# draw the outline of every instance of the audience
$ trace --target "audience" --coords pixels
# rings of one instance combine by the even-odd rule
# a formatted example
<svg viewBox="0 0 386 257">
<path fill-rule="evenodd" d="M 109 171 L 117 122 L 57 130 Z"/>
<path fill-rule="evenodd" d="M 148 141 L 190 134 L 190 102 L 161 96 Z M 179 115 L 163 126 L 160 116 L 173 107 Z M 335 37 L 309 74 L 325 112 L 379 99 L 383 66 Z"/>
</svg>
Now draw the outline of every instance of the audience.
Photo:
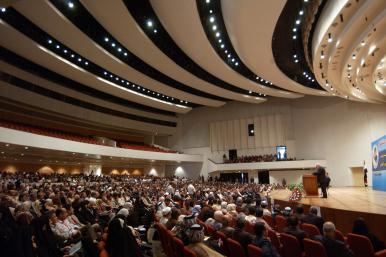
<svg viewBox="0 0 386 257">
<path fill-rule="evenodd" d="M 375 252 L 385 249 L 385 243 L 382 241 L 378 239 L 378 237 L 371 233 L 368 228 L 363 218 L 359 217 L 354 221 L 353 226 L 352 233 L 365 236 L 370 240 Z"/>
<path fill-rule="evenodd" d="M 338 257 L 352 256 L 350 250 L 341 242 L 335 240 L 335 226 L 330 222 L 323 223 L 323 219 L 317 215 L 317 207 L 311 207 L 309 213 L 305 216 L 303 206 L 298 205 L 293 213 L 291 208 L 287 207 L 282 211 L 279 204 L 274 205 L 272 212 L 267 209 L 267 197 L 271 191 L 281 187 L 274 185 L 245 184 L 235 183 L 193 181 L 182 178 L 165 178 L 118 176 L 54 175 L 43 175 L 36 173 L 22 173 L 8 174 L 0 173 L 0 247 L 2 247 L 2 256 L 38 257 L 68 257 L 70 248 L 81 241 L 82 245 L 79 256 L 98 257 L 98 241 L 105 240 L 104 248 L 110 257 L 149 256 L 150 243 L 155 257 L 162 256 L 161 236 L 153 225 L 156 220 L 177 237 L 199 257 L 221 256 L 225 254 L 222 240 L 217 237 L 215 232 L 205 240 L 203 226 L 211 226 L 204 231 L 218 231 L 240 243 L 244 250 L 252 243 L 261 248 L 265 257 L 279 257 L 278 252 L 267 237 L 269 226 L 263 218 L 264 215 L 276 216 L 281 215 L 286 216 L 288 225 L 283 232 L 293 235 L 302 243 L 307 234 L 299 228 L 299 222 L 314 224 L 322 230 L 323 235 L 315 238 L 324 244 L 329 257 Z M 384 243 L 369 231 L 363 219 L 354 221 L 353 232 L 369 237 L 376 251 L 384 249 Z M 253 224 L 256 237 L 244 230 L 246 222 Z M 148 237 L 144 234 L 148 229 Z M 108 232 L 102 237 L 104 231 Z"/>
<path fill-rule="evenodd" d="M 324 246 L 328 257 L 354 257 L 353 253 L 352 252 L 345 244 L 345 243 L 335 239 L 335 225 L 331 222 L 325 222 L 323 226 L 323 236 L 316 236 L 315 239 L 321 242 Z"/>
<path fill-rule="evenodd" d="M 318 228 L 321 234 L 323 233 L 323 227 L 324 221 L 322 217 L 318 216 L 318 210 L 316 207 L 312 206 L 310 209 L 308 214 L 304 216 L 303 217 L 302 221 L 304 222 L 302 223 L 306 223 L 314 225 Z"/>
<path fill-rule="evenodd" d="M 303 244 L 303 239 L 307 237 L 308 237 L 307 233 L 299 228 L 299 221 L 297 217 L 296 216 L 292 216 L 287 219 L 287 225 L 288 225 L 284 230 L 283 232 L 287 234 L 289 234 L 295 236 L 298 240 L 300 244 L 302 249 L 304 249 Z"/>
<path fill-rule="evenodd" d="M 256 236 L 252 243 L 253 244 L 262 249 L 262 257 L 280 257 L 279 252 L 278 254 L 277 250 L 272 244 L 269 238 L 268 237 L 268 233 L 267 228 L 265 224 L 261 222 L 256 222 L 254 226 L 254 230 Z"/>
<path fill-rule="evenodd" d="M 223 162 L 226 163 L 239 163 L 258 162 L 269 162 L 278 161 L 276 154 L 266 154 L 262 155 L 258 155 L 242 156 L 232 159 L 227 159 L 226 156 L 223 156 Z M 287 158 L 286 161 L 289 161 L 296 160 L 296 158 Z"/>
</svg>

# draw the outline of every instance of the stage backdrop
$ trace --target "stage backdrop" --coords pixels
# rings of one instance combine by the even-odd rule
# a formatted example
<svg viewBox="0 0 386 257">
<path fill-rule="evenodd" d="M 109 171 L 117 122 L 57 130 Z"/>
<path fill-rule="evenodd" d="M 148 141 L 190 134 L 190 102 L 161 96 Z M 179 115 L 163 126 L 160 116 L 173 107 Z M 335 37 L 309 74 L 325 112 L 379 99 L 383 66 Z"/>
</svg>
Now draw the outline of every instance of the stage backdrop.
<svg viewBox="0 0 386 257">
<path fill-rule="evenodd" d="M 386 191 L 386 135 L 371 143 L 373 144 L 372 145 L 372 160 L 373 182 L 373 189 L 378 190 Z"/>
</svg>

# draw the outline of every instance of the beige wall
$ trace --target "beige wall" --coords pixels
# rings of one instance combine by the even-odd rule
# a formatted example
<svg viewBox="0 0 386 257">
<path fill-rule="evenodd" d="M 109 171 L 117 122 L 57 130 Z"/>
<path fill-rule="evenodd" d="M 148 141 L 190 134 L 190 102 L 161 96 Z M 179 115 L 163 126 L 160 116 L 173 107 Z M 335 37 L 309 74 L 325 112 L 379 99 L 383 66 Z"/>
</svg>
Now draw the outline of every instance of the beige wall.
<svg viewBox="0 0 386 257">
<path fill-rule="evenodd" d="M 83 172 L 83 167 L 81 166 L 66 166 L 62 165 L 40 164 L 17 163 L 14 163 L 0 162 L 0 171 L 3 172 L 15 173 L 16 172 L 33 172 L 37 171 L 43 174 L 59 173 L 60 174 L 78 174 Z"/>
<path fill-rule="evenodd" d="M 209 122 L 227 120 L 279 113 L 286 117 L 288 126 L 286 133 L 286 138 L 291 144 L 291 156 L 301 159 L 324 159 L 327 163 L 327 169 L 332 179 L 331 184 L 335 186 L 349 186 L 353 185 L 350 167 L 360 167 L 365 159 L 371 171 L 371 142 L 386 134 L 386 104 L 371 104 L 349 101 L 339 98 L 307 96 L 303 98 L 290 100 L 275 98 L 270 99 L 265 103 L 255 105 L 251 104 L 232 102 L 220 108 L 198 108 L 185 115 L 181 116 L 176 135 L 170 138 L 169 145 L 181 151 L 198 153 L 202 152 L 205 158 L 218 159 L 223 153 L 210 152 L 209 145 Z M 207 174 L 205 160 L 203 166 L 195 171 L 189 171 L 189 175 L 193 172 Z M 253 153 L 252 151 L 259 153 L 263 149 L 256 149 L 243 154 Z M 370 171 L 369 176 L 370 186 L 372 181 Z M 296 178 L 300 177 L 294 173 Z"/>
</svg>

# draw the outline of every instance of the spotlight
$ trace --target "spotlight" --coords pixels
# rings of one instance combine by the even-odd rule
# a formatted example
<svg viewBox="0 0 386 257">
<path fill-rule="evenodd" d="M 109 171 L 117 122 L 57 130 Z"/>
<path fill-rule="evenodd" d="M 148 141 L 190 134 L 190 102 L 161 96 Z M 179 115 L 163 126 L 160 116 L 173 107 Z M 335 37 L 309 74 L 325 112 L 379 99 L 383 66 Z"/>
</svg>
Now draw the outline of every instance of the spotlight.
<svg viewBox="0 0 386 257">
<path fill-rule="evenodd" d="M 59 49 L 61 47 L 58 45 L 56 45 L 56 48 Z"/>
<path fill-rule="evenodd" d="M 108 42 L 110 40 L 108 39 L 110 38 L 106 37 L 104 38 L 105 42 Z"/>
<path fill-rule="evenodd" d="M 300 12 L 299 10 L 299 15 L 303 15 L 304 13 L 302 9 Z"/>
<path fill-rule="evenodd" d="M 4 8 L 1 8 L 1 12 L 4 12 L 2 13 L 6 12 L 6 8 L 2 7 Z"/>
<path fill-rule="evenodd" d="M 150 20 L 147 21 L 147 26 L 150 27 L 154 26 L 153 25 L 153 22 Z"/>
<path fill-rule="evenodd" d="M 293 28 L 293 32 L 296 32 L 298 30 L 295 28 Z"/>
<path fill-rule="evenodd" d="M 214 35 L 216 35 L 216 37 L 220 37 L 220 33 L 218 32 Z"/>
<path fill-rule="evenodd" d="M 52 42 L 51 38 L 50 40 L 49 38 L 48 43 L 51 44 Z"/>
<path fill-rule="evenodd" d="M 111 46 L 114 47 L 116 46 L 115 43 L 112 43 Z"/>
<path fill-rule="evenodd" d="M 75 5 L 71 2 L 68 2 L 68 6 L 69 8 L 73 8 L 74 6 Z"/>
<path fill-rule="evenodd" d="M 223 43 L 221 46 L 221 48 L 224 48 L 225 47 Z"/>
<path fill-rule="evenodd" d="M 297 25 L 300 24 L 300 20 L 296 20 L 296 23 Z"/>
<path fill-rule="evenodd" d="M 213 25 L 212 28 L 212 30 L 215 30 L 213 31 L 217 30 L 217 26 L 215 25 Z"/>
<path fill-rule="evenodd" d="M 155 33 L 159 32 L 155 29 L 152 31 Z"/>
<path fill-rule="evenodd" d="M 296 35 L 292 35 L 294 36 L 291 38 L 296 39 L 297 38 Z"/>
<path fill-rule="evenodd" d="M 213 23 L 215 19 L 213 16 L 211 17 L 209 18 L 211 19 L 209 19 L 211 23 Z"/>
</svg>

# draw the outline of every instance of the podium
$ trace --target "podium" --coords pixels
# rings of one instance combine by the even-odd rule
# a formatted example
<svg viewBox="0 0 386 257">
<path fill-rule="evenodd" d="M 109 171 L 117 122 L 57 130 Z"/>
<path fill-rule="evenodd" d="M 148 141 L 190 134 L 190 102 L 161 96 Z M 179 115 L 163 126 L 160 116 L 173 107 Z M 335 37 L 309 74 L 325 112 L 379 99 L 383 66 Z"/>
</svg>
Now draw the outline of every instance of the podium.
<svg viewBox="0 0 386 257">
<path fill-rule="evenodd" d="M 317 177 L 313 175 L 310 175 L 307 174 L 303 175 L 303 186 L 305 193 L 306 191 L 306 196 L 318 196 L 319 194 L 318 190 Z"/>
</svg>

